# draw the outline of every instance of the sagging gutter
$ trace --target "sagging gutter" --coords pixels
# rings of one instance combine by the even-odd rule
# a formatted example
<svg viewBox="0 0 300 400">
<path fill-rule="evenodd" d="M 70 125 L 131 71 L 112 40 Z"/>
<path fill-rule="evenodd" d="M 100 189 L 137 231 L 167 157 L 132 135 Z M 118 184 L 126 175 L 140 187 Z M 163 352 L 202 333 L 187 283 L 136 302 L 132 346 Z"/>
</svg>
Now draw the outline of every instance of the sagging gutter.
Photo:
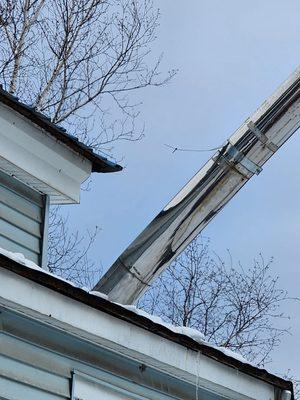
<svg viewBox="0 0 300 400">
<path fill-rule="evenodd" d="M 126 304 L 135 303 L 156 277 L 164 271 L 170 264 L 219 212 L 252 176 L 260 173 L 264 164 L 293 134 L 300 127 L 300 68 L 289 77 L 289 78 L 230 138 L 226 143 L 206 164 L 193 178 L 154 219 L 145 229 L 128 247 L 115 262 L 99 282 L 94 289 L 108 294 L 110 300 Z"/>
<path fill-rule="evenodd" d="M 293 394 L 293 384 L 264 370 L 242 362 L 225 354 L 219 350 L 204 344 L 199 343 L 185 335 L 174 332 L 168 328 L 154 322 L 147 318 L 137 314 L 105 299 L 92 295 L 84 290 L 74 286 L 67 282 L 59 279 L 42 271 L 29 268 L 1 254 L 0 255 L 0 268 L 10 271 L 40 285 L 100 311 L 139 327 L 173 342 L 181 345 L 189 349 L 200 353 L 214 360 L 276 387 L 278 391 L 278 400 L 286 400 L 281 395 L 286 391 L 292 394 L 292 400 L 294 399 Z"/>
</svg>

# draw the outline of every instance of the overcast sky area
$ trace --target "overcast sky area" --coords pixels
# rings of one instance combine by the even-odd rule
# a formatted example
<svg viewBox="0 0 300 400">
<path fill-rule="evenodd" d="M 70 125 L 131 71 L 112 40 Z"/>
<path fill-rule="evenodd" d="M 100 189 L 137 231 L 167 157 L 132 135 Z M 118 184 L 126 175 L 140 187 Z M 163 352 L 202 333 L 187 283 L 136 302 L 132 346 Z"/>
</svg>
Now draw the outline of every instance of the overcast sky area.
<svg viewBox="0 0 300 400">
<path fill-rule="evenodd" d="M 184 3 L 173 0 L 164 0 L 157 3 L 161 10 L 162 16 L 157 40 L 153 47 L 153 59 L 163 51 L 164 56 L 161 71 L 178 67 L 179 73 L 167 86 L 145 90 L 136 94 L 136 101 L 143 101 L 141 119 L 146 123 L 145 138 L 137 143 L 124 142 L 117 146 L 115 153 L 118 157 L 125 156 L 121 163 L 125 168 L 124 172 L 113 174 L 99 174 L 93 177 L 91 191 L 83 192 L 80 206 L 68 207 L 71 224 L 80 230 L 91 229 L 96 225 L 102 228 L 91 256 L 106 270 L 126 247 L 190 178 L 198 171 L 212 153 L 197 153 L 171 152 L 163 143 L 188 148 L 203 149 L 221 145 L 235 130 L 288 76 L 299 65 L 300 37 L 300 0 L 254 0 L 250 1 L 232 0 L 190 0 Z M 300 224 L 299 202 L 300 192 L 300 168 L 299 164 L 300 140 L 298 131 L 264 167 L 263 172 L 248 183 L 202 233 L 211 238 L 211 247 L 221 256 L 226 258 L 226 249 L 230 249 L 235 262 L 239 261 L 245 266 L 252 264 L 252 260 L 261 252 L 266 260 L 274 256 L 273 273 L 279 275 L 281 288 L 288 289 L 290 296 L 299 296 Z M 274 362 L 269 367 L 274 373 L 291 369 L 294 375 L 300 377 L 300 303 L 290 303 L 285 306 L 292 319 L 286 323 L 292 327 L 292 335 L 285 338 L 273 355 Z"/>
</svg>

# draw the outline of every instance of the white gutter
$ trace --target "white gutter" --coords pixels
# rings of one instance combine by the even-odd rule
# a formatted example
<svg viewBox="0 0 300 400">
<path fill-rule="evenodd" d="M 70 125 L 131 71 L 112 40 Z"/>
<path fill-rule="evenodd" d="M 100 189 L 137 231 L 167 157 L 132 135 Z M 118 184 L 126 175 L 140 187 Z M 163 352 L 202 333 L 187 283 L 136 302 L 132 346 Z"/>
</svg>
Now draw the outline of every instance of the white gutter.
<svg viewBox="0 0 300 400">
<path fill-rule="evenodd" d="M 95 287 L 94 289 L 107 294 L 110 300 L 126 304 L 135 303 L 151 283 L 185 248 L 242 187 L 254 175 L 260 173 L 264 164 L 296 131 L 300 125 L 300 68 L 294 72 L 262 106 L 232 135 L 226 143 L 173 199 L 129 246 L 121 255 Z"/>
<path fill-rule="evenodd" d="M 233 400 L 277 400 L 277 388 L 271 384 L 263 381 L 208 357 L 199 352 L 190 349 L 137 326 L 72 299 L 7 270 L 0 268 L 0 308 L 13 311 L 34 320 L 40 324 L 45 324 L 73 335 L 83 341 L 88 341 L 96 345 L 123 356 L 137 361 L 182 381 L 187 382 L 211 393 Z M 0 353 L 6 354 L 6 348 L 0 346 Z M 0 334 L 1 332 L 1 313 L 0 315 Z"/>
</svg>

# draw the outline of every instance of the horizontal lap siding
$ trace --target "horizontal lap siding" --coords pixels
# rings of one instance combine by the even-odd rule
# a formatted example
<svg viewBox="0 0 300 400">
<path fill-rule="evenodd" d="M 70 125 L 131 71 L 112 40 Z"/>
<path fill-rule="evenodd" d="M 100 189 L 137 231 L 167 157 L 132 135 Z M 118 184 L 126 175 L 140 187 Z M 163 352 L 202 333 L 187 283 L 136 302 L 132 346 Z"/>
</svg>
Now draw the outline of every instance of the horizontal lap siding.
<svg viewBox="0 0 300 400">
<path fill-rule="evenodd" d="M 44 205 L 44 200 L 43 196 L 11 177 L 1 172 L 0 173 L 0 247 L 10 251 L 22 253 L 27 258 L 40 265 L 42 247 L 43 233 Z"/>
<path fill-rule="evenodd" d="M 31 386 L 26 383 L 14 381 L 10 379 L 4 378 L 0 376 L 0 388 L 2 395 L 5 400 L 57 400 L 68 399 L 65 397 L 58 396 L 52 393 L 46 392 L 38 388 Z"/>
<path fill-rule="evenodd" d="M 57 370 L 51 366 L 50 362 L 48 366 L 39 366 L 32 353 L 25 356 L 24 352 L 16 354 L 11 354 L 3 348 L 3 352 L 0 351 L 0 395 L 6 400 L 66 400 L 71 398 L 70 387 L 71 382 L 69 377 L 59 374 Z M 3 346 L 8 339 L 8 342 L 14 342 L 14 338 L 3 336 Z M 29 346 L 24 343 L 25 349 Z"/>
</svg>

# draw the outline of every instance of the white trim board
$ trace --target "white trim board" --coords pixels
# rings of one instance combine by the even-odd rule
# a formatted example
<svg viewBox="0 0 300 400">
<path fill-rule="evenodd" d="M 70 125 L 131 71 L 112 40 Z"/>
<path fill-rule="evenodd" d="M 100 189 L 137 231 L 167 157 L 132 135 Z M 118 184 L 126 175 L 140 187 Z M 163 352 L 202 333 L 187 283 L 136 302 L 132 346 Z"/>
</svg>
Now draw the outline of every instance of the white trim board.
<svg viewBox="0 0 300 400">
<path fill-rule="evenodd" d="M 92 163 L 49 135 L 44 131 L 5 105 L 0 104 L 0 139 L 1 143 L 0 156 L 0 169 L 6 173 L 13 176 L 34 189 L 42 193 L 50 196 L 50 200 L 52 204 L 70 203 L 79 203 L 80 195 L 80 185 L 89 177 L 92 167 Z"/>
<path fill-rule="evenodd" d="M 177 378 L 194 384 L 198 381 L 199 386 L 233 400 L 275 400 L 273 386 L 198 353 L 143 329 L 55 292 L 9 271 L 0 269 L 0 303 L 3 307 L 15 310 L 39 321 L 69 332 L 85 340 L 89 340 L 98 345 L 146 364 Z"/>
</svg>

